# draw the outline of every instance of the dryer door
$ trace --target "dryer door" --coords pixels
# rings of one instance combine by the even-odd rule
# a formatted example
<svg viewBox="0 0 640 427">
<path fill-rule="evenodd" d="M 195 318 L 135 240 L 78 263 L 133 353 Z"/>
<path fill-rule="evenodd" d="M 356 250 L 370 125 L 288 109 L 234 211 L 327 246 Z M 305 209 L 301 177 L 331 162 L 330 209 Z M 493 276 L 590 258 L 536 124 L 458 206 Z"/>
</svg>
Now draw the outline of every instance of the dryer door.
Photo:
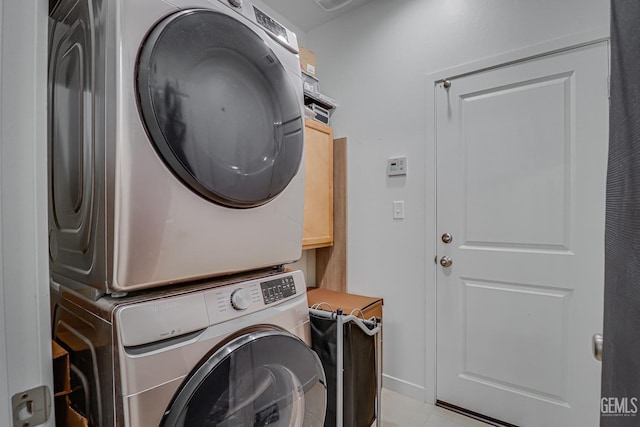
<svg viewBox="0 0 640 427">
<path fill-rule="evenodd" d="M 319 426 L 323 425 L 326 407 L 326 389 L 324 371 L 317 355 L 303 341 L 287 332 L 276 330 L 264 330 L 245 334 L 233 340 L 210 355 L 184 382 L 165 414 L 159 427 L 226 426 L 265 426 L 282 427 Z"/>
<path fill-rule="evenodd" d="M 254 207 L 266 203 L 284 190 L 298 171 L 303 153 L 303 123 L 300 97 L 292 80 L 274 52 L 255 31 L 231 16 L 210 10 L 186 10 L 165 18 L 150 33 L 140 51 L 137 74 L 137 88 L 140 112 L 149 137 L 165 163 L 185 184 L 202 197 L 225 206 L 240 208 Z"/>
</svg>

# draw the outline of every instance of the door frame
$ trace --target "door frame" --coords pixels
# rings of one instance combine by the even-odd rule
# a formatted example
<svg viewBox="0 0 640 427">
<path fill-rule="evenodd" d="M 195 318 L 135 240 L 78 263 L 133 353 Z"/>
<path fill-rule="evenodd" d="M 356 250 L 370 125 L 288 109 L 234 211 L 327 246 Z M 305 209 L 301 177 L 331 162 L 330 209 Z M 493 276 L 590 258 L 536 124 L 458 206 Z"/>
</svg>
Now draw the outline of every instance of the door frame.
<svg viewBox="0 0 640 427">
<path fill-rule="evenodd" d="M 47 165 L 46 94 L 47 70 L 48 2 L 41 0 L 26 2 L 0 0 L 0 92 L 0 320 L 0 425 L 12 425 L 11 396 L 42 385 L 49 387 L 52 407 L 47 426 L 54 425 L 50 325 L 47 220 Z"/>
<path fill-rule="evenodd" d="M 457 66 L 430 73 L 425 76 L 426 104 L 426 123 L 425 130 L 426 166 L 432 165 L 431 170 L 426 172 L 425 199 L 426 203 L 425 220 L 426 224 L 425 241 L 426 254 L 425 261 L 425 306 L 426 320 L 425 387 L 424 402 L 435 404 L 437 395 L 436 384 L 437 367 L 436 354 L 437 323 L 436 266 L 435 262 L 437 254 L 437 184 L 436 180 L 437 168 L 436 146 L 437 142 L 436 121 L 436 85 L 448 79 L 453 79 L 565 51 L 585 46 L 609 41 L 609 26 L 602 26 L 583 32 L 500 54 Z"/>
</svg>

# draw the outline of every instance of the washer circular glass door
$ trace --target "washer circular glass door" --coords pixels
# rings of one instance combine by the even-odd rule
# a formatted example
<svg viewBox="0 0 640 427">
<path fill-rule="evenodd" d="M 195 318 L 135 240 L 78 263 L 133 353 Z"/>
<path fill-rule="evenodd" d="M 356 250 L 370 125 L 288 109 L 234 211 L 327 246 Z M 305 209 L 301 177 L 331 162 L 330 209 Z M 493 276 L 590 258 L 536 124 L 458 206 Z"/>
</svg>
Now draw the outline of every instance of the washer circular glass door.
<svg viewBox="0 0 640 427">
<path fill-rule="evenodd" d="M 323 425 L 326 407 L 326 384 L 323 368 L 317 355 L 302 341 L 289 333 L 278 330 L 264 330 L 245 334 L 233 340 L 216 351 L 201 364 L 187 379 L 165 413 L 160 427 L 173 427 L 214 426 L 222 427 L 241 426 L 263 426 L 284 427 L 317 426 Z"/>
<path fill-rule="evenodd" d="M 253 30 L 233 17 L 211 10 L 194 9 L 178 12 L 159 22 L 148 35 L 139 53 L 136 84 L 140 112 L 149 137 L 165 163 L 188 187 L 204 198 L 228 207 L 249 208 L 264 204 L 282 192 L 297 173 L 303 153 L 303 123 L 300 97 L 284 67 L 265 41 Z"/>
</svg>

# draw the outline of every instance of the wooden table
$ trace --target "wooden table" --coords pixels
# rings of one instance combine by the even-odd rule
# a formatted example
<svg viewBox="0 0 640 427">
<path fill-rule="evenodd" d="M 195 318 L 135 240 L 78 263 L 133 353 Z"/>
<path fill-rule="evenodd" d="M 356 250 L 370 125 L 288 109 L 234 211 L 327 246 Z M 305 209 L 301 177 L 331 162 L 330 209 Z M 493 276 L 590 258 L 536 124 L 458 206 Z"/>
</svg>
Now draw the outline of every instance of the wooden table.
<svg viewBox="0 0 640 427">
<path fill-rule="evenodd" d="M 366 320 L 375 317 L 382 319 L 383 298 L 358 295 L 318 288 L 307 288 L 308 305 L 311 307 L 317 304 L 326 303 L 314 308 L 330 311 L 335 311 L 341 307 L 345 315 L 352 314 L 360 317 L 360 311 Z"/>
</svg>

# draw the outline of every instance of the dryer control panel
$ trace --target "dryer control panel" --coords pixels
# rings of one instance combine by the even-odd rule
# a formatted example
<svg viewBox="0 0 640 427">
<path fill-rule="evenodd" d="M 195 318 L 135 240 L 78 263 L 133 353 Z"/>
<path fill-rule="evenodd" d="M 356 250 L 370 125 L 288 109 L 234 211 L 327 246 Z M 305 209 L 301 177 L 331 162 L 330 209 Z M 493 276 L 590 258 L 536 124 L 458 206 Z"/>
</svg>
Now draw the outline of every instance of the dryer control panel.
<svg viewBox="0 0 640 427">
<path fill-rule="evenodd" d="M 272 33 L 278 38 L 286 42 L 289 41 L 286 28 L 285 28 L 272 18 L 261 10 L 254 6 L 254 10 L 256 18 L 256 22 L 268 30 Z"/>
</svg>

